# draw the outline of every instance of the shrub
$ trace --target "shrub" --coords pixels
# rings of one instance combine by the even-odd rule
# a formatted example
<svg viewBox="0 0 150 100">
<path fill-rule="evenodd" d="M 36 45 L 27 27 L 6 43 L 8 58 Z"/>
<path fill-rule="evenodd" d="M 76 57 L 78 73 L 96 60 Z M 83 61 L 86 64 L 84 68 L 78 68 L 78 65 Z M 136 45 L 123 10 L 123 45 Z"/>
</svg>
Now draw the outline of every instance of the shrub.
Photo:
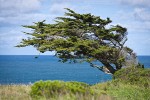
<svg viewBox="0 0 150 100">
<path fill-rule="evenodd" d="M 118 71 L 114 74 L 113 78 L 116 79 L 118 80 L 116 81 L 119 81 L 127 83 L 134 85 L 137 85 L 142 86 L 147 88 L 150 87 L 150 69 L 137 68 L 133 67 L 128 67 L 130 68 L 125 68 Z"/>
<path fill-rule="evenodd" d="M 69 93 L 70 95 L 81 94 L 83 95 L 88 94 L 92 94 L 91 89 L 90 91 L 90 86 L 88 84 L 79 82 L 71 82 L 55 81 L 40 81 L 35 83 L 34 83 L 32 87 L 31 88 L 31 93 L 30 93 L 32 97 L 36 98 L 41 97 L 47 97 L 45 98 L 55 97 L 59 95 L 64 95 Z"/>
</svg>

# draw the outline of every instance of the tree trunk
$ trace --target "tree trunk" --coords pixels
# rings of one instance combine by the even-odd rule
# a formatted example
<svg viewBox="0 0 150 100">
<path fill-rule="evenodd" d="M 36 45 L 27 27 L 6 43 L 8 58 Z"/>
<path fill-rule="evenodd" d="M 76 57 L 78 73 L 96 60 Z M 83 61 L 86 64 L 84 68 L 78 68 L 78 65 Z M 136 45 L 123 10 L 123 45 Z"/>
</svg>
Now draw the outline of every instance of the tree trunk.
<svg viewBox="0 0 150 100">
<path fill-rule="evenodd" d="M 110 73 L 114 74 L 116 70 L 108 63 L 104 62 L 101 63 L 110 71 Z"/>
<path fill-rule="evenodd" d="M 116 69 L 117 70 L 121 69 L 122 65 L 115 63 Z"/>
</svg>

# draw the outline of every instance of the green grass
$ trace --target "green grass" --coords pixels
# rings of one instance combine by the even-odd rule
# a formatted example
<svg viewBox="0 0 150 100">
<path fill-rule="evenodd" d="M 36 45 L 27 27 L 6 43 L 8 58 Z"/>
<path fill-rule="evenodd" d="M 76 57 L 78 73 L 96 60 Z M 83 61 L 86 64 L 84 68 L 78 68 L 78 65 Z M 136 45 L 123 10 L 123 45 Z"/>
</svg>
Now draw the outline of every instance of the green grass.
<svg viewBox="0 0 150 100">
<path fill-rule="evenodd" d="M 150 100 L 150 88 L 144 88 L 136 85 L 132 85 L 120 82 L 112 81 L 109 82 L 101 84 L 102 83 L 100 83 L 93 86 L 91 87 L 95 90 L 93 91 L 96 91 L 100 93 L 106 94 L 112 97 L 116 100 Z"/>
<path fill-rule="evenodd" d="M 150 76 L 150 70 L 148 69 L 144 69 L 126 68 L 128 69 L 123 69 L 119 71 L 114 75 L 114 79 L 111 81 L 106 82 L 93 85 L 89 85 L 85 83 L 79 82 L 73 82 L 55 81 L 42 81 L 36 82 L 32 85 L 0 85 L 0 100 L 150 100 L 150 79 L 149 74 Z"/>
</svg>

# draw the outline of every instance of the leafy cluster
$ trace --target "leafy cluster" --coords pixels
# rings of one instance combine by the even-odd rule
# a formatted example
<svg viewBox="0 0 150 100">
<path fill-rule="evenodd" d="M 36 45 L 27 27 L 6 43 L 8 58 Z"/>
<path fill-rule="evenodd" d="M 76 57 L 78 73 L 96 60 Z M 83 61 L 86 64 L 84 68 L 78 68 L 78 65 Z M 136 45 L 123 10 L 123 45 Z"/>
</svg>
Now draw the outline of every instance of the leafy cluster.
<svg viewBox="0 0 150 100">
<path fill-rule="evenodd" d="M 33 98 L 44 97 L 48 98 L 53 97 L 58 97 L 56 96 L 63 94 L 61 95 L 65 95 L 69 93 L 71 96 L 71 94 L 73 95 L 80 94 L 84 95 L 87 94 L 91 94 L 92 96 L 92 91 L 90 89 L 89 85 L 85 83 L 77 82 L 71 82 L 55 81 L 41 81 L 34 83 L 34 84 L 31 88 L 31 93 L 30 93 Z"/>
<path fill-rule="evenodd" d="M 121 69 L 121 68 L 125 62 L 125 57 L 122 52 L 126 50 L 127 55 L 131 55 L 133 52 L 130 48 L 126 47 L 124 47 L 124 45 L 127 40 L 127 29 L 119 25 L 108 25 L 112 22 L 108 17 L 107 19 L 103 19 L 98 16 L 95 16 L 89 13 L 90 14 L 79 14 L 70 9 L 66 8 L 68 12 L 65 13 L 66 17 L 57 17 L 56 19 L 56 23 L 54 24 L 46 24 L 45 21 L 34 23 L 34 25 L 29 26 L 25 26 L 23 27 L 29 28 L 33 30 L 31 34 L 26 32 L 25 33 L 31 36 L 27 39 L 23 39 L 21 43 L 17 47 L 33 46 L 34 47 L 39 51 L 43 53 L 43 52 L 50 51 L 56 51 L 56 56 L 60 58 L 62 62 L 67 62 L 68 60 L 71 62 L 75 62 L 73 63 L 84 61 L 89 62 L 92 67 L 96 67 L 95 66 L 92 61 L 97 61 L 101 62 L 104 66 L 98 66 L 99 69 L 105 72 L 111 73 L 113 74 L 116 70 Z"/>
</svg>

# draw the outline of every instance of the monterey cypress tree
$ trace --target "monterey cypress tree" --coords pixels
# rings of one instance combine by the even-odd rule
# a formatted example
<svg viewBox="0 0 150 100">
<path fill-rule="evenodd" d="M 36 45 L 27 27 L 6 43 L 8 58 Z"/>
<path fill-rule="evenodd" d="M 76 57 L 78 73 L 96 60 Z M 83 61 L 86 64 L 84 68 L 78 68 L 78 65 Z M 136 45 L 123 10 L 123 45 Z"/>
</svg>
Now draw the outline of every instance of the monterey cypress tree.
<svg viewBox="0 0 150 100">
<path fill-rule="evenodd" d="M 34 47 L 39 51 L 43 53 L 47 51 L 55 51 L 55 56 L 57 56 L 63 62 L 73 62 L 75 63 L 84 61 L 89 63 L 92 67 L 95 67 L 104 72 L 114 74 L 115 72 L 123 67 L 128 67 L 130 62 L 132 67 L 133 66 L 137 65 L 136 56 L 130 48 L 124 46 L 124 45 L 127 40 L 127 29 L 119 25 L 108 25 L 112 22 L 109 18 L 105 19 L 101 19 L 99 16 L 95 16 L 89 13 L 90 14 L 81 14 L 77 13 L 67 8 L 67 12 L 65 13 L 65 17 L 57 17 L 55 23 L 56 24 L 46 24 L 45 21 L 34 23 L 34 25 L 28 26 L 23 26 L 23 27 L 32 29 L 32 33 L 28 33 L 26 32 L 24 33 L 29 35 L 28 39 L 22 39 L 22 42 L 16 47 L 23 47 L 32 45 Z M 101 62 L 102 66 L 96 65 L 95 62 Z"/>
</svg>

